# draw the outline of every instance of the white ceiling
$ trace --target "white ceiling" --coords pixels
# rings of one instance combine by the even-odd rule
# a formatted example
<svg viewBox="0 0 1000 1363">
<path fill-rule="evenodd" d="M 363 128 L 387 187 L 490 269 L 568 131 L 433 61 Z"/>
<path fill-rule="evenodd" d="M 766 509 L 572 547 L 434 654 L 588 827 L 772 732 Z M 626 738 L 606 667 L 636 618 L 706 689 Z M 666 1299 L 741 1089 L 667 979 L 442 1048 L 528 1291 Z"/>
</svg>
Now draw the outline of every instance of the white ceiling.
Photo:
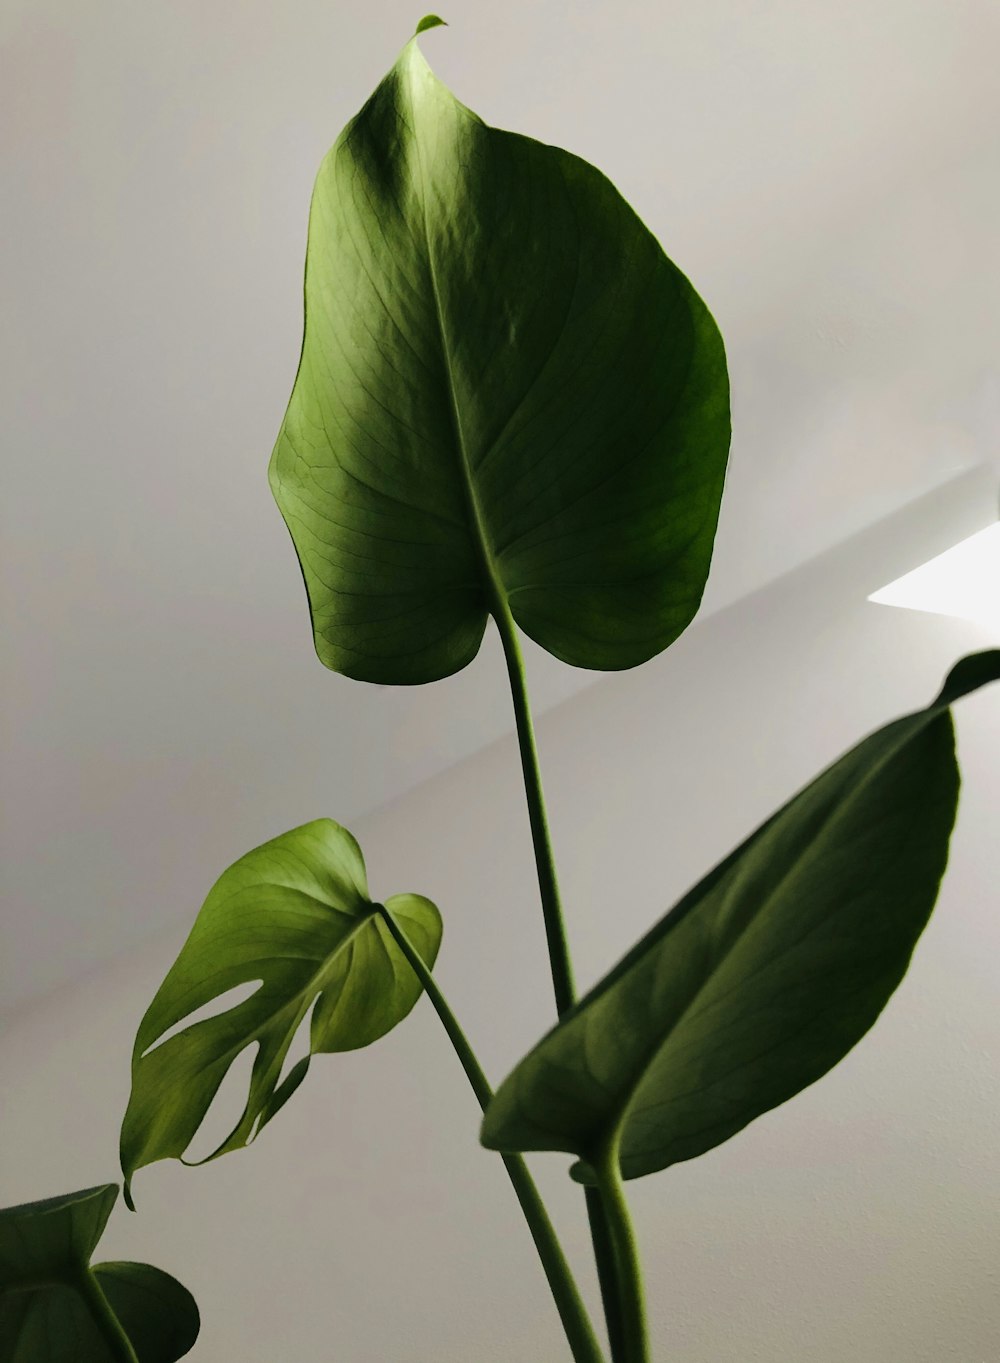
<svg viewBox="0 0 1000 1363">
<path fill-rule="evenodd" d="M 509 720 L 493 644 L 467 673 L 421 692 L 376 691 L 325 673 L 313 657 L 299 571 L 264 475 L 298 356 L 304 218 L 320 156 L 389 65 L 420 16 L 412 4 L 185 0 L 8 0 L 0 17 L 4 200 L 2 406 L 7 443 L 3 529 L 5 643 L 3 814 L 6 890 L 0 1008 L 10 1008 L 192 911 L 220 869 L 255 842 L 322 812 L 348 822 L 504 732 Z M 489 121 L 571 148 L 608 172 L 705 296 L 729 341 L 736 435 L 708 607 L 725 605 L 977 464 L 997 460 L 1000 419 L 1000 138 L 1000 6 L 986 0 L 707 0 L 694 5 L 455 1 L 423 47 L 443 78 Z M 531 655 L 540 704 L 551 705 L 592 679 Z"/>
</svg>

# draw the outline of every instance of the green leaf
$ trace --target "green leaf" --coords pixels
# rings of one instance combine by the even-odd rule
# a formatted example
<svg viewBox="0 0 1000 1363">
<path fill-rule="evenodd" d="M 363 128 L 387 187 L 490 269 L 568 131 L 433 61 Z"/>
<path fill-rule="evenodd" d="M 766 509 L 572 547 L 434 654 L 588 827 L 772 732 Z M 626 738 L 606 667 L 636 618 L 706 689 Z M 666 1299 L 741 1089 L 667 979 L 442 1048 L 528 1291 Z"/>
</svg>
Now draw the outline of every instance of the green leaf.
<svg viewBox="0 0 1000 1363">
<path fill-rule="evenodd" d="M 188 1353 L 197 1339 L 200 1323 L 197 1307 L 191 1294 L 172 1276 L 153 1266 L 141 1263 L 107 1262 L 96 1266 L 94 1271 L 113 1310 L 132 1342 L 141 1363 L 173 1363 Z"/>
<path fill-rule="evenodd" d="M 590 1183 L 598 1153 L 617 1141 L 623 1176 L 633 1178 L 703 1154 L 822 1076 L 867 1033 L 902 978 L 932 909 L 946 862 L 959 785 L 949 704 L 1000 675 L 1000 650 L 967 657 L 953 669 L 940 695 L 928 708 L 896 721 L 866 738 L 798 794 L 702 881 L 524 1058 L 498 1090 L 484 1117 L 482 1143 L 503 1151 L 562 1150 L 580 1157 L 573 1175 Z"/>
<path fill-rule="evenodd" d="M 439 26 L 446 26 L 446 21 L 434 14 L 429 14 L 420 20 L 415 30 L 415 36 Z"/>
<path fill-rule="evenodd" d="M 435 78 L 413 40 L 322 163 L 312 200 L 305 278 L 306 321 L 299 370 L 269 469 L 272 489 L 295 543 L 307 588 L 317 652 L 325 665 L 355 678 L 379 683 L 422 683 L 452 674 L 476 656 L 489 614 L 515 623 L 552 654 L 578 667 L 629 668 L 665 649 L 695 616 L 709 568 L 729 443 L 728 381 L 722 339 L 703 302 L 609 181 L 592 166 L 565 151 L 485 125 Z"/>
<path fill-rule="evenodd" d="M 0 1286 L 5 1290 L 25 1287 L 29 1284 L 51 1280 L 73 1282 L 81 1265 L 88 1264 L 104 1230 L 118 1195 L 117 1184 L 105 1184 L 68 1194 L 4 1209 L 0 1213 Z"/>
<path fill-rule="evenodd" d="M 115 1358 L 82 1288 L 94 1252 L 118 1194 L 117 1185 L 111 1184 L 0 1211 L 0 1363 L 114 1363 Z M 191 1351 L 199 1332 L 199 1312 L 189 1292 L 171 1276 L 147 1264 L 115 1262 L 95 1266 L 92 1273 L 142 1363 L 173 1363 Z"/>
<path fill-rule="evenodd" d="M 233 1130 L 208 1159 L 245 1145 L 273 1117 L 306 1075 L 309 1055 L 281 1079 L 281 1069 L 293 1037 L 311 1009 L 310 1054 L 358 1049 L 383 1036 L 410 1012 L 422 990 L 369 896 L 362 852 L 349 832 L 329 819 L 321 819 L 287 832 L 245 855 L 226 871 L 211 890 L 187 940 L 141 1022 L 133 1051 L 131 1093 L 121 1132 L 121 1159 L 130 1207 L 130 1180 L 138 1168 L 164 1158 L 182 1158 L 232 1063 L 248 1046 L 257 1045 L 246 1105 Z M 384 906 L 401 924 L 427 964 L 433 966 L 441 941 L 441 917 L 432 902 L 417 895 L 392 896 Z M 258 982 L 260 986 L 245 1001 L 161 1039 L 194 1013 L 239 986 Z"/>
</svg>

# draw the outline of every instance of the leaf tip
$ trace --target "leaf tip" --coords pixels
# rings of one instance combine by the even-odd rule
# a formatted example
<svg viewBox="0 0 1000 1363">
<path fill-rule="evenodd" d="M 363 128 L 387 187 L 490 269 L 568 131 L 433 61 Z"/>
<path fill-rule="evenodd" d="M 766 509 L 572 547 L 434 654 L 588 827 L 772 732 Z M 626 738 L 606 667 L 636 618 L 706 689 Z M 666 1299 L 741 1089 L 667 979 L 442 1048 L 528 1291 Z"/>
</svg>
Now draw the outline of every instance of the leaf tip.
<svg viewBox="0 0 1000 1363">
<path fill-rule="evenodd" d="M 937 706 L 949 705 L 982 686 L 1000 679 L 1000 649 L 988 649 L 964 657 L 951 669 L 935 702 Z"/>
<path fill-rule="evenodd" d="M 448 26 L 445 20 L 435 14 L 428 14 L 423 17 L 416 26 L 414 33 L 414 37 L 439 26 Z"/>
<path fill-rule="evenodd" d="M 132 1212 L 136 1212 L 136 1208 L 131 1190 L 131 1175 L 127 1175 L 124 1180 L 123 1191 L 124 1201 L 128 1209 Z"/>
</svg>

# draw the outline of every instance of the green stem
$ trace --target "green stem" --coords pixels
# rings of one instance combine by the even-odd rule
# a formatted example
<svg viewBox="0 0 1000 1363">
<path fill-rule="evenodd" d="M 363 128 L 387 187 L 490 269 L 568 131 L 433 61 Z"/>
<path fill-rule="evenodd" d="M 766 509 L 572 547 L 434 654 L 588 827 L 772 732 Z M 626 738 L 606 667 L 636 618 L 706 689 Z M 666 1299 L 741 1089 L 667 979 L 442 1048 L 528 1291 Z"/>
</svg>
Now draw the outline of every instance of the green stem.
<svg viewBox="0 0 1000 1363">
<path fill-rule="evenodd" d="M 525 671 L 514 622 L 505 598 L 498 591 L 494 605 L 494 614 L 507 662 L 532 837 L 557 1011 L 561 1017 L 575 1001 L 575 989 L 542 788 L 536 743 L 527 692 Z"/>
<path fill-rule="evenodd" d="M 532 1236 L 576 1363 L 604 1363 L 603 1356 L 582 1300 L 538 1190 L 523 1158 L 519 1155 L 503 1154 L 502 1159 Z M 381 904 L 378 909 L 389 932 L 421 982 L 452 1044 L 480 1106 L 484 1111 L 493 1095 L 493 1091 L 465 1035 L 421 956 L 390 912 Z"/>
<path fill-rule="evenodd" d="M 598 1192 L 605 1210 L 615 1262 L 620 1299 L 622 1339 L 624 1363 L 650 1363 L 650 1358 L 641 1267 L 635 1235 L 620 1173 L 617 1135 L 605 1147 L 593 1164 L 598 1180 Z"/>
<path fill-rule="evenodd" d="M 140 1363 L 129 1339 L 108 1301 L 92 1268 L 87 1265 L 82 1267 L 75 1284 L 77 1289 L 84 1299 L 114 1360 L 118 1363 Z"/>
<path fill-rule="evenodd" d="M 585 1187 L 586 1206 L 603 1309 L 608 1336 L 612 1363 L 626 1363 L 625 1345 L 621 1306 L 621 1288 L 618 1282 L 616 1263 L 610 1227 L 598 1188 Z"/>
<path fill-rule="evenodd" d="M 542 786 L 539 762 L 527 690 L 525 670 L 515 625 L 506 598 L 498 587 L 494 594 L 493 613 L 505 653 L 516 724 L 517 734 L 557 1011 L 561 1017 L 576 1001 L 573 976 Z M 587 1213 L 613 1363 L 624 1363 L 622 1325 L 619 1305 L 621 1296 L 611 1244 L 611 1234 L 602 1200 L 593 1192 L 587 1192 Z"/>
</svg>

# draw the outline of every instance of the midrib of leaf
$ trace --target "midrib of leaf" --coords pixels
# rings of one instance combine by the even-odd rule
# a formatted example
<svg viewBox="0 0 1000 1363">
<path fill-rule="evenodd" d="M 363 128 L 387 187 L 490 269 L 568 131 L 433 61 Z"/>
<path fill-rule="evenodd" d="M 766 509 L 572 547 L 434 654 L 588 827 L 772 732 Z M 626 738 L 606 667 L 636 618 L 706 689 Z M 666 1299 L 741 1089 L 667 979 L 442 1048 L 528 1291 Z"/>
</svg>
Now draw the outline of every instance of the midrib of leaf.
<svg viewBox="0 0 1000 1363">
<path fill-rule="evenodd" d="M 268 1066 L 264 1078 L 270 1081 L 258 1109 L 258 1117 L 279 1086 L 281 1069 L 292 1041 L 311 1004 L 327 985 L 327 977 L 343 951 L 351 948 L 355 939 L 379 916 L 374 908 L 360 919 L 324 958 L 307 982 L 285 1002 L 272 1010 L 247 1039 L 242 1039 L 221 1054 L 198 1066 L 202 1070 L 220 1063 L 228 1064 L 248 1046 L 261 1040 L 277 1021 L 284 1027 L 284 1041 Z M 180 1162 L 192 1168 L 210 1162 L 224 1152 L 233 1138 L 247 1120 L 253 1094 L 252 1078 L 246 1102 L 233 1128 L 216 1149 L 202 1159 L 189 1161 L 180 1155 Z M 295 1018 L 289 1025 L 283 1022 L 290 1014 Z M 313 1055 L 311 1039 L 308 1059 Z M 256 1087 L 262 1087 L 259 1079 Z"/>
<path fill-rule="evenodd" d="M 488 535 L 482 510 L 477 494 L 462 426 L 460 407 L 455 389 L 451 354 L 428 223 L 427 200 L 427 177 L 419 130 L 419 119 L 411 84 L 411 103 L 414 119 L 414 134 L 420 178 L 422 223 L 431 289 L 447 384 L 450 414 L 461 479 L 475 540 L 489 585 L 493 613 L 506 610 L 506 597 Z"/>
<path fill-rule="evenodd" d="M 15 1357 L 22 1343 L 27 1336 L 27 1329 L 34 1304 L 30 1297 L 24 1304 L 14 1341 L 14 1346 L 13 1350 Z"/>
<path fill-rule="evenodd" d="M 374 908 L 352 927 L 324 957 L 306 983 L 284 1002 L 279 1004 L 257 1025 L 249 1039 L 242 1039 L 225 1051 L 198 1067 L 202 1070 L 221 1061 L 229 1062 L 256 1040 L 284 1015 L 292 1011 L 298 1011 L 298 1016 L 291 1029 L 293 1035 L 312 999 L 326 987 L 325 978 L 332 970 L 333 965 L 339 956 L 368 925 L 378 917 Z M 216 1021 L 215 1016 L 205 1021 Z"/>
<path fill-rule="evenodd" d="M 877 762 L 872 765 L 859 784 L 851 790 L 844 804 L 839 809 L 835 807 L 824 817 L 809 847 L 793 857 L 782 875 L 778 885 L 768 892 L 765 905 L 745 923 L 715 960 L 711 970 L 695 991 L 662 1041 L 650 1047 L 630 1087 L 628 1095 L 616 1119 L 601 1125 L 601 1139 L 607 1139 L 608 1133 L 617 1131 L 621 1136 L 635 1110 L 633 1106 L 643 1082 L 658 1059 L 670 1046 L 677 1032 L 690 1016 L 717 973 L 740 945 L 749 930 L 768 912 L 774 901 L 814 848 L 817 841 L 827 833 L 830 825 L 844 809 L 854 803 L 890 760 L 929 723 L 938 718 L 945 707 L 925 711 L 924 722 L 908 732 L 903 742 L 888 746 Z M 580 1150 L 579 1157 L 589 1163 L 590 1155 Z M 801 945 L 802 937 L 795 945 Z"/>
</svg>

